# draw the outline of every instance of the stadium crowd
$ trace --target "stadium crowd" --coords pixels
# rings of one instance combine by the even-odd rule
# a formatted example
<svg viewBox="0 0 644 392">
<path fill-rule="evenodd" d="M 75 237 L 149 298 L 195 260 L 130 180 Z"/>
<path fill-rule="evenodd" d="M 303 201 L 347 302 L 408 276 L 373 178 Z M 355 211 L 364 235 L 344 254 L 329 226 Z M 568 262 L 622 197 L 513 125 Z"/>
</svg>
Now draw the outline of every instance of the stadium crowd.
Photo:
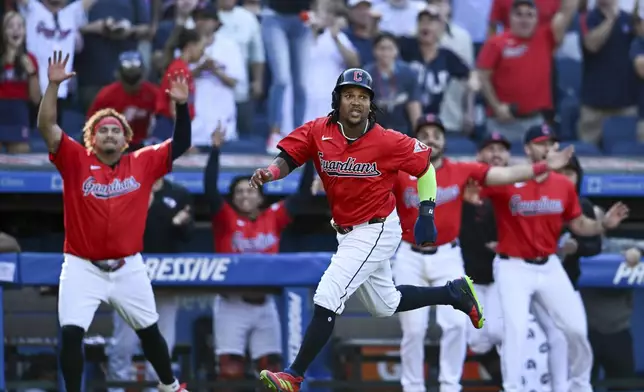
<svg viewBox="0 0 644 392">
<path fill-rule="evenodd" d="M 251 190 L 244 178 L 230 185 L 230 200 L 222 198 L 217 186 L 220 152 L 275 153 L 278 142 L 295 127 L 330 112 L 331 89 L 343 69 L 360 66 L 372 74 L 379 124 L 413 136 L 421 128 L 439 125 L 445 136 L 440 151 L 449 145 L 449 154 L 478 154 L 479 160 L 498 166 L 508 165 L 509 152 L 522 154 L 525 135 L 546 122 L 563 145 L 574 144 L 579 155 L 636 155 L 644 153 L 644 110 L 644 28 L 638 1 L 592 0 L 216 0 L 6 0 L 2 20 L 4 73 L 0 83 L 0 144 L 8 154 L 47 151 L 34 128 L 36 108 L 47 85 L 47 65 L 53 49 L 72 54 L 69 66 L 77 76 L 60 86 L 58 100 L 59 123 L 66 132 L 80 140 L 84 121 L 103 108 L 114 108 L 123 114 L 134 131 L 131 150 L 172 136 L 174 109 L 165 95 L 170 71 L 188 67 L 195 83 L 191 105 L 193 153 L 209 153 L 203 181 L 212 219 L 215 249 L 222 253 L 279 252 L 280 234 L 315 191 L 313 167 L 307 164 L 297 193 L 261 211 L 264 194 Z M 275 302 L 270 296 L 254 293 L 218 295 L 214 305 L 214 333 L 219 379 L 243 378 L 247 350 L 256 369 L 281 369 L 282 343 Z M 193 224 L 193 201 L 185 189 L 162 179 L 153 188 L 144 248 L 147 253 L 177 253 L 177 242 L 187 240 Z M 584 297 L 598 313 L 589 315 L 591 343 L 606 349 L 606 341 L 628 352 L 613 376 L 630 376 L 634 371 L 630 333 L 630 292 L 611 300 L 599 291 L 588 291 Z M 109 348 L 108 378 L 125 381 L 131 378 L 131 358 L 136 350 L 136 336 L 115 313 L 115 344 Z M 162 294 L 157 299 L 160 329 L 173 349 L 177 313 L 176 297 Z M 579 257 L 579 240 L 564 234 L 561 241 L 561 257 Z M 558 10 L 567 8 L 571 17 L 558 33 L 549 27 Z M 642 254 L 629 243 L 614 249 L 629 249 L 629 264 L 636 265 Z M 0 235 L 0 249 L 19 250 L 18 244 Z M 605 366 L 615 359 L 613 352 L 602 355 L 596 348 L 595 355 Z M 583 174 L 578 164 L 567 168 L 577 183 Z M 617 303 L 619 312 L 607 323 L 605 311 Z M 524 39 L 518 42 L 501 33 L 509 29 Z M 590 215 L 603 214 L 590 205 Z"/>
<path fill-rule="evenodd" d="M 422 114 L 440 114 L 449 132 L 452 153 L 472 153 L 487 129 L 500 132 L 511 141 L 521 140 L 524 130 L 546 119 L 564 142 L 576 144 L 579 154 L 633 155 L 643 152 L 644 123 L 636 120 L 643 110 L 644 47 L 638 2 L 610 0 L 571 2 L 580 6 L 564 36 L 555 38 L 545 28 L 564 1 L 456 0 L 321 0 L 273 1 L 247 0 L 77 0 L 7 0 L 4 8 L 2 49 L 5 66 L 0 88 L 0 142 L 8 153 L 40 152 L 45 151 L 34 130 L 35 107 L 45 89 L 47 60 L 53 47 L 73 54 L 69 65 L 78 75 L 59 90 L 61 122 L 68 133 L 79 135 L 84 118 L 104 107 L 117 107 L 134 126 L 134 146 L 165 138 L 171 130 L 167 105 L 157 99 L 164 72 L 177 55 L 190 61 L 196 85 L 193 101 L 193 153 L 209 145 L 210 135 L 220 122 L 225 129 L 226 151 L 255 153 L 275 150 L 276 143 L 293 128 L 329 111 L 329 89 L 342 69 L 360 65 L 375 75 L 376 101 L 381 110 L 380 123 L 408 134 Z M 531 29 L 532 13 L 526 13 L 514 28 L 527 39 L 502 50 L 503 36 L 496 34 L 509 28 L 511 7 L 519 3 L 535 5 L 540 27 Z M 206 41 L 190 44 L 182 29 L 194 29 Z"/>
</svg>

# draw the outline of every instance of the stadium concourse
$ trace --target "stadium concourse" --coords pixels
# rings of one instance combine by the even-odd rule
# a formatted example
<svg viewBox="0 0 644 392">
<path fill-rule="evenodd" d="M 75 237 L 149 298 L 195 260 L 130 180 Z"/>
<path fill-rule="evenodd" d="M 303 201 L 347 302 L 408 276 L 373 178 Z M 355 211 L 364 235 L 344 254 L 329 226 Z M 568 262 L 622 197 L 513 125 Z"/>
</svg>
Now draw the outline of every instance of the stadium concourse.
<svg viewBox="0 0 644 392">
<path fill-rule="evenodd" d="M 277 236 L 233 237 L 234 254 L 218 252 L 218 230 L 233 221 L 249 226 L 247 217 L 214 213 L 213 194 L 240 211 L 236 196 L 237 178 L 271 162 L 277 142 L 297 125 L 330 112 L 331 91 L 342 69 L 359 66 L 371 72 L 381 125 L 411 135 L 420 116 L 439 115 L 445 127 L 446 154 L 455 161 L 475 161 L 480 141 L 494 131 L 512 141 L 510 165 L 524 162 L 523 134 L 531 125 L 547 123 L 563 146 L 574 145 L 584 171 L 578 193 L 605 210 L 620 199 L 632 209 L 628 221 L 603 238 L 600 255 L 581 260 L 580 290 L 588 317 L 589 336 L 595 358 L 593 382 L 599 392 L 611 385 L 634 391 L 644 391 L 644 265 L 627 261 L 625 251 L 644 249 L 644 41 L 640 3 L 624 0 L 7 0 L 2 1 L 4 74 L 0 81 L 0 274 L 4 344 L 0 390 L 38 392 L 63 391 L 56 359 L 57 336 L 56 297 L 64 235 L 61 177 L 51 164 L 35 123 L 36 107 L 47 83 L 47 59 L 54 48 L 70 53 L 76 77 L 59 88 L 58 124 L 78 142 L 86 119 L 96 111 L 110 106 L 122 112 L 135 130 L 132 150 L 167 137 L 171 118 L 158 106 L 159 85 L 171 60 L 181 52 L 180 31 L 196 29 L 205 39 L 205 56 L 194 68 L 193 148 L 176 163 L 164 186 L 152 194 L 144 259 L 157 293 L 159 313 L 168 311 L 163 332 L 174 352 L 175 371 L 190 391 L 254 391 L 257 363 L 275 359 L 252 354 L 263 342 L 244 340 L 248 350 L 241 375 L 231 385 L 220 368 L 231 357 L 217 351 L 217 304 L 228 297 L 243 298 L 240 286 L 262 299 L 273 298 L 279 315 L 272 325 L 280 331 L 283 362 L 292 361 L 311 315 L 312 291 L 337 243 L 324 195 L 298 200 L 304 169 L 265 187 L 260 207 L 270 212 L 285 203 L 292 222 Z M 400 325 L 397 318 L 372 319 L 357 299 L 351 299 L 336 325 L 334 339 L 310 369 L 308 391 L 400 391 Z M 86 384 L 94 390 L 131 391 L 156 385 L 135 341 L 131 341 L 111 308 L 102 305 L 86 337 Z M 525 364 L 526 392 L 551 390 L 546 335 L 532 316 L 528 330 Z M 462 377 L 465 391 L 499 391 L 499 357 L 469 354 Z M 426 382 L 437 386 L 440 333 L 435 309 L 431 308 L 426 340 Z M 178 207 L 191 218 L 181 233 L 172 230 L 172 211 Z M 535 37 L 529 41 L 508 38 L 508 34 Z M 257 256 L 240 253 L 270 253 L 269 248 L 280 252 Z M 220 123 L 221 137 L 210 136 Z"/>
</svg>

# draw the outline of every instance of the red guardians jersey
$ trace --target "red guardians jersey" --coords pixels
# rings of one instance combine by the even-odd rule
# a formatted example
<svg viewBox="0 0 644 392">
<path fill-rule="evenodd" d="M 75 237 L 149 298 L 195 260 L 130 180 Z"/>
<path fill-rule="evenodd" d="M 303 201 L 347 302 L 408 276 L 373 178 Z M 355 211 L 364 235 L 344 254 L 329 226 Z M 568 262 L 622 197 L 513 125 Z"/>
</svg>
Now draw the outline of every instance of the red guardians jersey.
<svg viewBox="0 0 644 392">
<path fill-rule="evenodd" d="M 157 96 L 156 107 L 156 113 L 168 118 L 172 118 L 170 107 L 170 97 L 166 94 L 166 90 L 169 90 L 171 85 L 171 79 L 176 72 L 183 71 L 184 75 L 186 75 L 189 87 L 189 93 L 188 104 L 190 116 L 192 119 L 194 116 L 194 93 L 195 89 L 194 78 L 193 78 L 188 64 L 181 59 L 176 59 L 171 62 L 162 78 Z"/>
<path fill-rule="evenodd" d="M 419 141 L 393 130 L 387 130 L 377 124 L 358 139 L 351 143 L 345 138 L 336 123 L 330 123 L 328 117 L 322 117 L 307 123 L 296 129 L 279 143 L 278 147 L 294 159 L 299 166 L 312 159 L 323 184 L 334 220 L 339 226 L 351 226 L 367 222 L 372 218 L 387 217 L 395 207 L 396 201 L 392 190 L 400 170 L 417 177 L 422 176 L 428 169 L 431 149 Z"/>
<path fill-rule="evenodd" d="M 119 162 L 113 167 L 104 164 L 92 153 L 64 133 L 58 151 L 49 157 L 62 176 L 63 182 L 63 195 L 65 235 L 64 252 L 86 259 L 95 261 L 120 258 L 141 252 L 150 196 L 153 183 L 171 170 L 171 140 L 144 148 L 130 154 L 123 155 Z"/>
<path fill-rule="evenodd" d="M 253 220 L 237 213 L 229 203 L 224 202 L 219 210 L 212 218 L 215 249 L 219 253 L 278 253 L 282 230 L 292 221 L 285 207 L 285 203 L 281 201 L 264 210 Z"/>
<path fill-rule="evenodd" d="M 531 181 L 502 186 L 487 187 L 483 188 L 483 194 L 491 200 L 494 209 L 497 225 L 498 238 L 497 253 L 519 258 L 530 259 L 546 257 L 556 253 L 563 224 L 580 216 L 582 212 L 574 185 L 565 176 L 551 171 L 543 182 Z"/>
<path fill-rule="evenodd" d="M 463 200 L 463 191 L 470 178 L 480 183 L 484 183 L 489 168 L 487 164 L 454 162 L 445 158 L 441 166 L 436 169 L 437 183 L 437 194 L 435 216 L 435 222 L 438 234 L 436 242 L 436 247 L 456 240 L 460 232 L 462 206 Z M 417 191 L 417 178 L 400 171 L 394 189 L 397 203 L 396 208 L 400 217 L 403 234 L 402 239 L 414 245 L 415 241 L 413 229 L 418 216 L 419 197 Z"/>
<path fill-rule="evenodd" d="M 159 92 L 159 88 L 151 82 L 144 81 L 136 92 L 132 94 L 128 94 L 125 90 L 121 82 L 114 82 L 104 87 L 100 90 L 87 114 L 88 118 L 101 109 L 111 108 L 123 114 L 133 131 L 133 137 L 132 144 L 140 144 L 143 140 L 147 138 L 151 120 L 156 110 L 156 102 Z"/>
</svg>

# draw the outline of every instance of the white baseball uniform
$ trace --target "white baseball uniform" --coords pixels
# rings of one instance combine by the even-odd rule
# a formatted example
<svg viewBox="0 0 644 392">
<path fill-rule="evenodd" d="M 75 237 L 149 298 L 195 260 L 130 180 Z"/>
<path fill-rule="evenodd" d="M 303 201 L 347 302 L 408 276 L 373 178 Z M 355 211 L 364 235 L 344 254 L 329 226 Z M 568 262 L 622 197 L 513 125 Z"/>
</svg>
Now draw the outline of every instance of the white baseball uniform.
<svg viewBox="0 0 644 392">
<path fill-rule="evenodd" d="M 586 373 L 592 363 L 592 352 L 588 343 L 585 313 L 576 293 L 556 254 L 559 236 L 564 222 L 578 218 L 582 213 L 576 191 L 572 183 L 562 175 L 550 172 L 544 181 L 538 182 L 534 180 L 507 186 L 488 187 L 483 190 L 491 200 L 496 216 L 499 242 L 496 249 L 498 255 L 494 263 L 494 279 L 499 291 L 504 318 L 504 337 L 502 349 L 504 388 L 505 392 L 517 392 L 522 390 L 521 379 L 521 360 L 525 345 L 525 333 L 532 301 L 539 302 L 552 318 L 556 326 L 565 334 L 568 345 L 570 392 L 591 392 L 592 388 Z"/>
<path fill-rule="evenodd" d="M 438 247 L 435 254 L 425 255 L 414 251 L 408 242 L 402 241 L 393 264 L 394 282 L 398 285 L 433 286 L 443 286 L 449 281 L 463 276 L 464 272 L 460 249 L 456 244 L 449 243 Z M 465 313 L 448 306 L 439 306 L 436 310 L 438 324 L 441 328 L 439 379 L 441 392 L 461 391 L 460 383 L 466 354 L 467 326 L 469 322 Z M 403 312 L 398 315 L 403 333 L 401 345 L 401 381 L 404 392 L 425 392 L 424 363 L 424 344 L 429 318 L 429 308 L 422 308 Z"/>
<path fill-rule="evenodd" d="M 252 360 L 256 360 L 264 356 L 282 353 L 282 337 L 281 326 L 274 296 L 266 296 L 266 301 L 262 304 L 255 304 L 245 301 L 241 295 L 236 294 L 224 296 L 218 295 L 215 299 L 213 308 L 215 349 L 216 355 L 237 355 L 245 357 L 247 346 Z"/>
<path fill-rule="evenodd" d="M 117 312 L 113 313 L 113 327 L 112 342 L 106 349 L 106 354 L 108 357 L 108 367 L 107 372 L 108 379 L 118 381 L 129 381 L 135 379 L 133 369 L 132 357 L 139 351 L 139 345 L 140 341 L 134 330 L 127 325 Z M 161 294 L 156 296 L 157 311 L 159 315 L 158 324 L 159 330 L 166 341 L 171 354 L 174 349 L 176 338 L 176 323 L 178 308 L 178 298 L 167 294 Z M 153 381 L 157 379 L 156 374 L 149 362 L 146 365 L 146 380 Z M 110 388 L 108 392 L 124 392 L 123 388 Z"/>
</svg>

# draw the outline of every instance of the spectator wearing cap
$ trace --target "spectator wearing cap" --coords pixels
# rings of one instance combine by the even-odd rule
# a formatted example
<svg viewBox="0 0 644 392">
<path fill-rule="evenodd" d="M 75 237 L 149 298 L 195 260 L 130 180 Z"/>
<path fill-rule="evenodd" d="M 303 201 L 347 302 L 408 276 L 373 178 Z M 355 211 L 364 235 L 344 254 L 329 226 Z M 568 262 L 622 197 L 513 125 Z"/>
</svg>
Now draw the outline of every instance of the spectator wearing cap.
<svg viewBox="0 0 644 392">
<path fill-rule="evenodd" d="M 378 34 L 374 40 L 373 50 L 375 62 L 364 67 L 372 76 L 375 103 L 381 111 L 378 116 L 378 121 L 383 127 L 396 130 L 412 137 L 412 130 L 417 119 L 421 117 L 422 109 L 420 102 L 420 96 L 421 92 L 417 74 L 410 65 L 398 59 L 398 50 L 396 37 L 387 32 Z"/>
<path fill-rule="evenodd" d="M 446 24 L 439 13 L 436 7 L 429 6 L 418 14 L 417 20 L 418 30 L 418 38 L 412 40 L 405 38 L 401 38 L 401 57 L 410 64 L 418 73 L 418 80 L 421 90 L 421 103 L 425 114 L 438 114 L 441 108 L 445 92 L 449 84 L 453 79 L 468 80 L 468 86 L 472 88 L 467 94 L 471 94 L 475 87 L 474 78 L 469 67 L 462 58 L 449 49 L 440 46 L 440 41 L 446 29 Z M 473 99 L 468 99 L 460 105 L 465 114 L 472 117 L 472 109 Z M 455 131 L 461 131 L 460 123 Z"/>
<path fill-rule="evenodd" d="M 156 80 L 171 59 L 165 58 L 165 47 L 168 41 L 171 41 L 171 36 L 174 31 L 177 35 L 181 28 L 195 28 L 195 22 L 192 15 L 198 4 L 198 0 L 179 0 L 167 11 L 173 11 L 171 17 L 160 21 L 152 40 L 152 66 L 153 75 L 152 80 Z"/>
<path fill-rule="evenodd" d="M 159 90 L 156 85 L 144 79 L 145 71 L 142 54 L 136 51 L 122 53 L 119 57 L 119 67 L 116 73 L 116 81 L 106 86 L 99 91 L 87 114 L 88 118 L 92 116 L 99 110 L 111 108 L 116 110 L 124 115 L 133 130 L 133 137 L 129 147 L 132 151 L 141 148 L 151 129 L 156 106 L 156 101 Z"/>
<path fill-rule="evenodd" d="M 457 79 L 452 79 L 448 85 L 445 94 L 440 110 L 440 116 L 448 130 L 457 130 L 461 129 L 469 133 L 473 128 L 473 113 L 465 114 L 463 110 L 465 99 L 473 100 L 467 103 L 464 107 L 472 108 L 474 104 L 474 94 L 467 94 L 468 87 L 466 81 Z M 466 30 L 457 25 L 452 22 L 452 9 L 450 0 L 428 0 L 429 6 L 435 6 L 442 18 L 446 23 L 446 27 L 440 42 L 441 46 L 446 48 L 452 51 L 456 54 L 467 64 L 470 69 L 474 67 L 474 48 L 471 36 Z M 477 92 L 479 88 L 478 81 L 474 72 L 472 82 L 476 81 L 474 88 Z"/>
<path fill-rule="evenodd" d="M 84 0 L 68 2 L 67 0 L 18 0 L 18 9 L 25 19 L 26 33 L 26 46 L 28 51 L 32 53 L 39 65 L 38 69 L 41 92 L 43 95 L 48 83 L 47 70 L 48 59 L 52 56 L 53 50 L 60 50 L 64 53 L 69 54 L 70 58 L 67 64 L 67 71 L 71 72 L 75 62 L 75 53 L 81 49 L 78 40 L 78 33 L 97 26 L 87 24 L 87 12 L 94 7 L 96 0 Z M 59 101 L 65 101 L 69 95 L 69 81 L 64 81 L 58 90 Z"/>
<path fill-rule="evenodd" d="M 637 100 L 637 107 L 639 119 L 637 125 L 637 138 L 640 143 L 644 143 L 644 37 L 636 37 L 631 46 L 630 56 L 636 73 L 638 77 Z"/>
<path fill-rule="evenodd" d="M 510 30 L 511 26 L 510 20 L 515 0 L 493 0 L 488 21 L 488 36 L 491 37 L 497 34 L 500 30 L 500 28 L 504 31 Z M 539 26 L 548 26 L 560 8 L 561 2 L 563 0 L 534 0 L 535 8 L 537 12 L 538 22 Z"/>
<path fill-rule="evenodd" d="M 602 133 L 603 123 L 607 117 L 619 115 L 625 116 L 637 114 L 636 106 L 637 82 L 635 71 L 629 55 L 632 43 L 635 36 L 632 14 L 618 9 L 617 0 L 598 0 L 595 8 L 589 11 L 581 21 L 583 41 L 583 63 L 582 82 L 580 98 L 581 106 L 577 132 L 579 139 L 585 142 L 596 144 L 600 142 Z"/>
<path fill-rule="evenodd" d="M 217 33 L 235 41 L 239 46 L 243 59 L 245 77 L 237 82 L 235 89 L 235 97 L 237 109 L 237 128 L 240 134 L 248 135 L 252 133 L 254 126 L 254 101 L 263 98 L 264 92 L 265 52 L 261 32 L 261 27 L 258 20 L 254 14 L 242 7 L 236 5 L 236 0 L 217 0 L 219 14 L 222 24 Z"/>
<path fill-rule="evenodd" d="M 238 139 L 237 126 L 237 113 L 235 95 L 235 89 L 238 84 L 248 85 L 248 73 L 241 49 L 237 42 L 228 36 L 217 33 L 221 23 L 218 19 L 218 12 L 214 6 L 208 6 L 199 12 L 209 16 L 209 24 L 216 29 L 212 32 L 202 30 L 206 38 L 210 43 L 205 49 L 203 58 L 198 63 L 198 72 L 193 71 L 195 78 L 195 117 L 192 124 L 193 131 L 192 136 L 193 145 L 199 147 L 206 147 L 211 145 L 211 135 L 220 124 L 224 132 L 224 137 L 226 141 Z M 198 16 L 199 24 L 202 19 Z"/>
<path fill-rule="evenodd" d="M 80 102 L 84 109 L 88 109 L 100 89 L 114 81 L 115 73 L 119 65 L 119 54 L 128 51 L 138 50 L 139 40 L 149 37 L 151 30 L 150 22 L 151 18 L 150 11 L 145 0 L 96 0 L 94 6 L 89 10 L 88 17 L 89 23 L 81 29 L 84 41 L 83 49 L 78 55 L 74 64 L 74 68 L 78 76 L 79 96 Z"/>
<path fill-rule="evenodd" d="M 372 0 L 348 0 L 349 13 L 348 16 L 349 22 L 349 26 L 343 31 L 356 49 L 362 66 L 372 63 L 374 60 L 373 45 L 374 47 L 374 38 L 377 32 L 378 19 L 372 9 Z"/>
<path fill-rule="evenodd" d="M 293 126 L 298 127 L 303 124 L 306 107 L 306 83 L 312 79 L 305 76 L 311 73 L 305 72 L 310 63 L 310 51 L 313 35 L 311 30 L 303 20 L 302 16 L 306 16 L 312 7 L 312 0 L 266 0 L 266 5 L 262 17 L 262 32 L 268 63 L 271 73 L 271 83 L 268 96 L 268 118 L 270 130 L 270 135 L 267 144 L 267 150 L 274 152 L 281 137 L 283 122 L 283 113 L 286 90 L 289 85 L 292 89 L 293 99 L 292 111 Z"/>
<path fill-rule="evenodd" d="M 552 56 L 555 49 L 562 40 L 578 7 L 578 0 L 562 0 L 560 8 L 549 24 L 538 25 L 538 16 L 535 3 L 531 0 L 514 0 L 510 15 L 510 26 L 509 30 L 490 38 L 483 47 L 477 61 L 482 92 L 488 104 L 488 116 L 487 127 L 502 134 L 511 141 L 521 141 L 526 131 L 534 125 L 542 125 L 544 112 L 552 109 Z"/>
<path fill-rule="evenodd" d="M 311 56 L 307 70 L 310 74 L 316 77 L 309 79 L 306 88 L 306 105 L 304 121 L 310 121 L 329 113 L 331 106 L 331 101 L 329 93 L 329 86 L 334 86 L 338 76 L 346 69 L 360 66 L 360 62 L 357 52 L 348 38 L 342 31 L 344 24 L 344 19 L 339 17 L 340 15 L 330 13 L 319 17 L 319 23 L 310 24 L 313 31 L 313 43 L 308 54 Z"/>
<path fill-rule="evenodd" d="M 425 1 L 413 0 L 387 0 L 387 1 L 375 4 L 373 8 L 376 14 L 380 16 L 378 25 L 379 31 L 388 32 L 394 35 L 404 37 L 412 37 L 416 36 L 416 27 L 411 21 L 416 19 L 420 11 L 424 9 L 426 5 Z"/>
<path fill-rule="evenodd" d="M 454 24 L 463 28 L 469 33 L 473 41 L 475 54 L 477 54 L 485 41 L 488 33 L 488 18 L 491 8 L 492 0 L 461 0 L 453 2 L 453 7 L 452 20 Z"/>
<path fill-rule="evenodd" d="M 24 153 L 29 152 L 30 103 L 36 105 L 40 102 L 41 94 L 38 75 L 38 64 L 36 58 L 26 50 L 25 39 L 25 22 L 22 16 L 14 11 L 8 11 L 2 19 L 2 40 L 0 44 L 3 68 L 0 80 L 0 152 L 3 146 L 8 153 Z"/>
</svg>

